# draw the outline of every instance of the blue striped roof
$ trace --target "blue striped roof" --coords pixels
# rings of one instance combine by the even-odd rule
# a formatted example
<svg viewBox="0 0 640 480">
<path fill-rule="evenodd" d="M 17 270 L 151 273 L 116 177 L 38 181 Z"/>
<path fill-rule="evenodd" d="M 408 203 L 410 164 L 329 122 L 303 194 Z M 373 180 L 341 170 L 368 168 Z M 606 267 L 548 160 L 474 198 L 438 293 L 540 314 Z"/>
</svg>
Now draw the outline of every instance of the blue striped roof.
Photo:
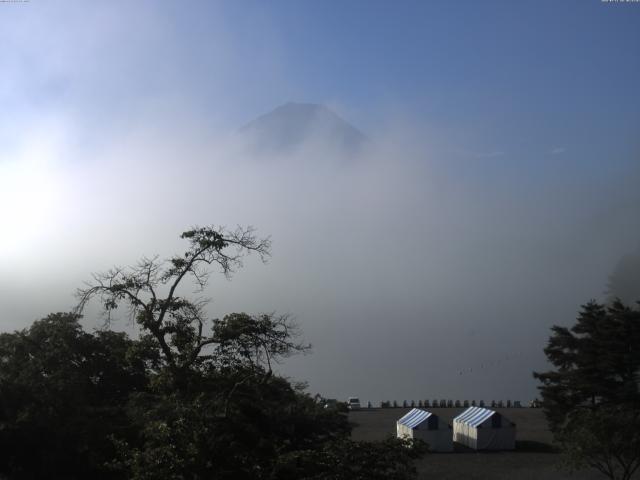
<svg viewBox="0 0 640 480">
<path fill-rule="evenodd" d="M 429 418 L 433 413 L 423 410 L 414 408 L 415 409 L 410 410 L 407 414 L 400 418 L 397 422 L 410 428 L 415 428 Z"/>
<path fill-rule="evenodd" d="M 473 427 L 476 427 L 482 423 L 496 413 L 495 411 L 487 409 L 480 407 L 470 407 L 456 417 L 455 416 L 454 421 L 464 423 L 469 425 Z"/>
</svg>

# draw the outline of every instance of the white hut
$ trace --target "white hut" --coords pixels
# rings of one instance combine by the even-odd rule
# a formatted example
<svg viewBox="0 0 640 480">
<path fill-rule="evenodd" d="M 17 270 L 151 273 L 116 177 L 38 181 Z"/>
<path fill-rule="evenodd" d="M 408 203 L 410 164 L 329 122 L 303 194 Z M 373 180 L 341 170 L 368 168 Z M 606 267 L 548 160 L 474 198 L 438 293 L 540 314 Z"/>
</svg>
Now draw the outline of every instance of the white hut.
<svg viewBox="0 0 640 480">
<path fill-rule="evenodd" d="M 407 438 L 420 439 L 424 441 L 428 444 L 431 451 L 438 452 L 453 452 L 452 427 L 439 419 L 437 415 L 421 409 L 414 408 L 397 421 L 397 438 Z"/>
<path fill-rule="evenodd" d="M 453 419 L 453 440 L 456 442 L 477 450 L 511 450 L 515 449 L 515 445 L 516 425 L 499 413 L 495 411 L 479 407 L 470 407 Z"/>
</svg>

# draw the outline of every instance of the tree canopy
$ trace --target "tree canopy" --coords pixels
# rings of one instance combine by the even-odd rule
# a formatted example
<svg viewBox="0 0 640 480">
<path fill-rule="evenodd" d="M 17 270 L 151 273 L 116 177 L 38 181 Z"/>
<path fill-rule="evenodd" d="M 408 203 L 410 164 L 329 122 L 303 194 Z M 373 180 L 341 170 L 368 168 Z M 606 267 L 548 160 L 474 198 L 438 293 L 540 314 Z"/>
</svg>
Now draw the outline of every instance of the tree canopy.
<svg viewBox="0 0 640 480">
<path fill-rule="evenodd" d="M 133 430 L 123 406 L 131 396 L 149 389 L 148 365 L 154 364 L 156 353 L 146 348 L 143 342 L 134 342 L 121 333 L 102 331 L 91 334 L 84 332 L 79 324 L 77 315 L 58 313 L 35 322 L 29 329 L 0 335 L 0 441 L 3 453 L 0 457 L 0 468 L 15 478 L 49 478 L 53 471 L 62 476 L 86 473 L 99 476 L 107 474 L 102 465 L 115 455 L 115 447 L 109 440 L 109 436 L 116 435 L 122 438 L 130 438 Z"/>
<path fill-rule="evenodd" d="M 197 361 L 203 349 L 216 342 L 206 330 L 207 321 L 205 309 L 206 301 L 189 299 L 180 295 L 179 287 L 185 282 L 193 281 L 201 291 L 206 287 L 211 272 L 209 267 L 216 265 L 225 276 L 230 277 L 238 267 L 242 266 L 242 257 L 254 252 L 264 260 L 270 255 L 270 238 L 257 239 L 251 227 L 228 231 L 221 227 L 197 227 L 182 233 L 181 238 L 187 240 L 188 247 L 184 254 L 175 255 L 168 260 L 162 261 L 157 257 L 141 259 L 137 265 L 125 268 L 117 267 L 106 272 L 94 274 L 93 281 L 77 291 L 79 302 L 77 311 L 81 312 L 87 303 L 95 297 L 99 299 L 109 320 L 112 311 L 123 305 L 129 308 L 130 317 L 138 323 L 142 330 L 156 341 L 161 352 L 163 360 L 177 382 Z"/>
<path fill-rule="evenodd" d="M 192 280 L 200 290 L 206 286 L 211 267 L 218 266 L 222 274 L 230 276 L 246 254 L 256 253 L 264 259 L 269 253 L 269 239 L 256 239 L 252 229 L 239 228 L 232 232 L 217 227 L 195 228 L 182 234 L 189 245 L 184 254 L 166 260 L 143 258 L 137 265 L 94 275 L 92 281 L 78 291 L 79 305 L 76 312 L 53 314 L 22 331 L 0 335 L 0 444 L 0 473 L 16 479 L 61 478 L 206 480 L 210 479 L 256 480 L 383 478 L 405 480 L 415 475 L 412 460 L 426 451 L 424 443 L 392 439 L 377 443 L 351 442 L 349 426 L 346 409 L 325 409 L 318 397 L 311 397 L 303 387 L 280 376 L 273 367 L 278 361 L 309 347 L 298 339 L 297 327 L 287 315 L 231 313 L 220 319 L 207 319 L 204 302 L 184 295 L 183 283 Z M 107 319 L 105 328 L 87 334 L 79 324 L 81 310 L 94 298 L 100 301 Z M 141 332 L 135 339 L 109 329 L 109 315 L 120 306 L 126 308 Z"/>
<path fill-rule="evenodd" d="M 627 306 L 617 300 L 606 306 L 593 301 L 583 305 L 576 322 L 571 328 L 554 326 L 545 353 L 555 369 L 551 371 L 533 374 L 541 383 L 540 389 L 543 399 L 543 407 L 557 440 L 562 444 L 570 463 L 575 466 L 589 465 L 613 479 L 628 479 L 640 465 L 640 310 Z"/>
</svg>

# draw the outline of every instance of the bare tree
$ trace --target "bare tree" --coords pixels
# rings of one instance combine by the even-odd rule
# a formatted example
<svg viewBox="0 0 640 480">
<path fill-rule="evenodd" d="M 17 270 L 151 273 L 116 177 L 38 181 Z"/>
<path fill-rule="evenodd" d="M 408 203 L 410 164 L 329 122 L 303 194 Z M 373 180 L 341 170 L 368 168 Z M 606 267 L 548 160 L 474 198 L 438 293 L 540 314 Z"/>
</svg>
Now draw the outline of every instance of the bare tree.
<svg viewBox="0 0 640 480">
<path fill-rule="evenodd" d="M 213 330 L 206 332 L 207 321 L 204 310 L 207 300 L 198 299 L 192 300 L 179 295 L 179 288 L 186 282 L 192 281 L 200 292 L 206 287 L 212 267 L 217 267 L 228 279 L 242 264 L 242 260 L 247 254 L 255 253 L 265 262 L 270 254 L 270 238 L 257 238 L 252 227 L 239 227 L 232 231 L 213 226 L 209 227 L 195 227 L 180 236 L 190 243 L 185 253 L 166 260 L 144 257 L 137 265 L 124 268 L 117 267 L 106 272 L 93 274 L 93 280 L 77 291 L 79 302 L 76 309 L 79 314 L 89 301 L 97 297 L 100 301 L 109 322 L 112 311 L 122 305 L 128 307 L 131 319 L 138 323 L 144 332 L 151 335 L 157 342 L 168 367 L 173 374 L 178 375 L 193 366 L 207 346 L 218 342 Z M 272 325 L 285 330 L 291 326 L 284 318 Z M 260 358 L 270 359 L 270 354 L 263 351 Z"/>
</svg>

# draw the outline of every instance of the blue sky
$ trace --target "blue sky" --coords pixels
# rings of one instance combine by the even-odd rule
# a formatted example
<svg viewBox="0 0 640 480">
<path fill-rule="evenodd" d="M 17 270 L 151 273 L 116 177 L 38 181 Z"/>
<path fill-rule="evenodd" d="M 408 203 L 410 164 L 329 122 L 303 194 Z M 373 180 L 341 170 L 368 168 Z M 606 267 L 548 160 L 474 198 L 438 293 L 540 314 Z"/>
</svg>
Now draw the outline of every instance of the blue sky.
<svg viewBox="0 0 640 480">
<path fill-rule="evenodd" d="M 376 129 L 387 112 L 399 111 L 418 122 L 474 131 L 475 141 L 532 149 L 545 142 L 553 147 L 563 143 L 579 144 L 581 137 L 602 136 L 603 153 L 630 147 L 637 129 L 640 95 L 636 94 L 640 75 L 640 8 L 633 4 L 613 4 L 591 1 L 461 2 L 188 2 L 64 2 L 3 5 L 0 20 L 5 26 L 4 42 L 14 47 L 4 56 L 19 57 L 11 66 L 27 78 L 16 87 L 25 89 L 31 106 L 60 104 L 111 103 L 105 114 L 122 114 L 135 95 L 171 91 L 187 97 L 215 121 L 228 122 L 230 128 L 289 100 L 335 103 L 345 110 L 351 121 L 366 130 Z M 92 62 L 89 80 L 98 82 L 100 98 L 80 96 L 85 78 L 70 71 L 48 71 L 41 59 L 78 54 L 78 62 Z M 24 27 L 19 35 L 6 34 L 17 26 Z"/>
<path fill-rule="evenodd" d="M 544 365 L 542 350 L 551 324 L 572 321 L 579 304 L 602 295 L 608 274 L 621 256 L 637 248 L 640 237 L 640 3 L 607 3 L 599 1 L 229 1 L 32 1 L 25 3 L 0 3 L 0 213 L 3 220 L 0 242 L 0 329 L 12 329 L 73 305 L 72 292 L 94 271 L 156 253 L 170 255 L 177 246 L 176 235 L 191 224 L 251 224 L 274 238 L 274 259 L 268 268 L 253 266 L 230 282 L 214 283 L 215 316 L 236 310 L 289 312 L 296 315 L 317 350 L 313 356 L 293 363 L 291 372 L 327 395 L 377 399 L 376 377 L 405 365 L 393 352 L 402 351 L 427 365 L 438 365 L 453 337 L 468 354 L 455 368 L 523 350 L 510 369 L 478 378 L 474 388 L 500 385 L 502 394 L 525 399 L 536 391 L 529 372 Z M 356 167 L 339 166 L 322 147 L 274 164 L 256 164 L 228 146 L 228 135 L 258 116 L 288 101 L 323 103 L 373 138 L 375 149 Z M 397 394 L 409 399 L 423 373 L 419 368 L 393 380 Z M 464 386 L 432 373 L 443 394 L 465 395 Z M 403 345 L 390 329 L 413 332 Z M 346 391 L 357 377 L 364 382 L 357 390 Z"/>
<path fill-rule="evenodd" d="M 251 70 L 255 54 L 270 56 L 264 49 L 269 45 L 277 52 L 275 63 L 258 66 L 255 76 L 244 79 L 250 89 L 246 109 L 260 110 L 270 107 L 265 102 L 280 103 L 291 95 L 317 102 L 336 101 L 354 111 L 354 122 L 368 127 L 385 108 L 401 108 L 422 122 L 435 122 L 463 130 L 472 128 L 488 142 L 504 142 L 506 137 L 517 146 L 532 147 L 536 142 L 573 143 L 587 136 L 617 137 L 630 144 L 637 129 L 640 95 L 636 94 L 640 76 L 640 9 L 635 5 L 604 4 L 598 1 L 464 2 L 422 2 L 281 2 L 272 4 L 239 2 L 221 10 L 226 26 L 234 26 L 233 38 L 240 55 L 248 62 L 243 73 Z M 286 77 L 290 92 L 262 82 L 263 73 L 274 67 Z M 206 36 L 206 26 L 190 38 L 200 44 Z M 197 9 L 183 11 L 190 24 Z M 198 27 L 207 21 L 201 17 Z"/>
</svg>

